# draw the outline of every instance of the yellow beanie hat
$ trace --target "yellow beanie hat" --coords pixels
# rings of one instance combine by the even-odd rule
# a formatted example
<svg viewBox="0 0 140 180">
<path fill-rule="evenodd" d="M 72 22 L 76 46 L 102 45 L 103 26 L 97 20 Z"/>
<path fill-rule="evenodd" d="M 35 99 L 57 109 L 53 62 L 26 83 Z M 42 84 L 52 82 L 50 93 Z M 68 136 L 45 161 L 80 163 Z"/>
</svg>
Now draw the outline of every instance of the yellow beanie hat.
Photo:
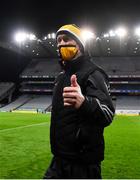
<svg viewBox="0 0 140 180">
<path fill-rule="evenodd" d="M 67 24 L 69 25 L 65 25 L 58 29 L 57 34 L 56 32 L 56 37 L 60 34 L 67 34 L 73 37 L 76 42 L 79 41 L 77 42 L 81 44 L 79 45 L 82 45 L 83 50 L 85 46 L 81 33 L 82 35 L 80 28 L 78 27 L 74 24 Z"/>
</svg>

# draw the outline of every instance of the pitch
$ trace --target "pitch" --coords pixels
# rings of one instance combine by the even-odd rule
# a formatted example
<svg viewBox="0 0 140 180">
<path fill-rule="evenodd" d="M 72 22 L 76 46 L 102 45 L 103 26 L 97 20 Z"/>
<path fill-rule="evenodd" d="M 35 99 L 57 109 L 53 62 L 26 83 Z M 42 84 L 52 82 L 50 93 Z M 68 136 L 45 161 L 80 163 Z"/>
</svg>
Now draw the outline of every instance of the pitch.
<svg viewBox="0 0 140 180">
<path fill-rule="evenodd" d="M 41 179 L 49 165 L 52 155 L 50 151 L 49 133 L 50 121 L 50 114 L 38 114 L 16 113 L 5 113 L 0 113 L 0 179 Z M 140 120 L 140 116 L 115 116 L 113 123 L 105 129 L 105 159 L 102 164 L 102 177 L 105 179 L 140 179 Z"/>
</svg>

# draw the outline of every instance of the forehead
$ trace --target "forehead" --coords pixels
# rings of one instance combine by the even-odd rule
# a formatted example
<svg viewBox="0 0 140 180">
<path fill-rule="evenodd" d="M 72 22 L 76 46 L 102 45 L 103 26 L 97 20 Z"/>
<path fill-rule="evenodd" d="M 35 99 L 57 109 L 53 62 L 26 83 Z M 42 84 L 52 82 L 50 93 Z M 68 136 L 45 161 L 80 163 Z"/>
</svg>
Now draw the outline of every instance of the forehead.
<svg viewBox="0 0 140 180">
<path fill-rule="evenodd" d="M 75 40 L 66 34 L 60 34 L 57 36 L 57 40 L 62 39 L 73 40 Z"/>
</svg>

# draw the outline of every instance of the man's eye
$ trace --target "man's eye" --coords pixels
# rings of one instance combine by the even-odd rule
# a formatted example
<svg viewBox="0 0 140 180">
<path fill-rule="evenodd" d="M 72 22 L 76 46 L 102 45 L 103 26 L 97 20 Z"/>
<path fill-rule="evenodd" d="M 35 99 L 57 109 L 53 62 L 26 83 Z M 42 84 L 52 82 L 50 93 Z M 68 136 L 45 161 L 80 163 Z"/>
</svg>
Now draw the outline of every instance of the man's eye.
<svg viewBox="0 0 140 180">
<path fill-rule="evenodd" d="M 68 42 L 70 40 L 69 37 L 65 37 L 67 36 L 63 37 L 63 41 Z"/>
<path fill-rule="evenodd" d="M 66 36 L 64 36 L 62 37 L 57 38 L 57 43 L 61 43 L 61 41 L 67 42 L 71 40 L 72 39 Z"/>
<path fill-rule="evenodd" d="M 61 38 L 58 38 L 57 41 L 59 44 L 61 42 Z"/>
</svg>

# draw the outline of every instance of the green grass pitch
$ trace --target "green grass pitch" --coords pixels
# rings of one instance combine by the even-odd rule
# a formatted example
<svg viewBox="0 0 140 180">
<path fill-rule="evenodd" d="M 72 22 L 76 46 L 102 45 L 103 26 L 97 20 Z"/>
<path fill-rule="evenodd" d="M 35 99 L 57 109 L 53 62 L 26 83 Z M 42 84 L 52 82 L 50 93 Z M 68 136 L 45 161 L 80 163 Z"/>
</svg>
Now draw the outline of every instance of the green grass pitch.
<svg viewBox="0 0 140 180">
<path fill-rule="evenodd" d="M 12 113 L 7 113 L 3 112 L 5 113 L 0 113 L 0 179 L 41 179 L 43 176 L 50 162 L 52 156 L 50 152 L 49 134 L 50 118 L 50 114 L 34 114 Z M 115 116 L 113 123 L 109 127 L 105 128 L 105 159 L 102 163 L 102 177 L 105 179 L 140 179 L 140 116 Z"/>
</svg>

